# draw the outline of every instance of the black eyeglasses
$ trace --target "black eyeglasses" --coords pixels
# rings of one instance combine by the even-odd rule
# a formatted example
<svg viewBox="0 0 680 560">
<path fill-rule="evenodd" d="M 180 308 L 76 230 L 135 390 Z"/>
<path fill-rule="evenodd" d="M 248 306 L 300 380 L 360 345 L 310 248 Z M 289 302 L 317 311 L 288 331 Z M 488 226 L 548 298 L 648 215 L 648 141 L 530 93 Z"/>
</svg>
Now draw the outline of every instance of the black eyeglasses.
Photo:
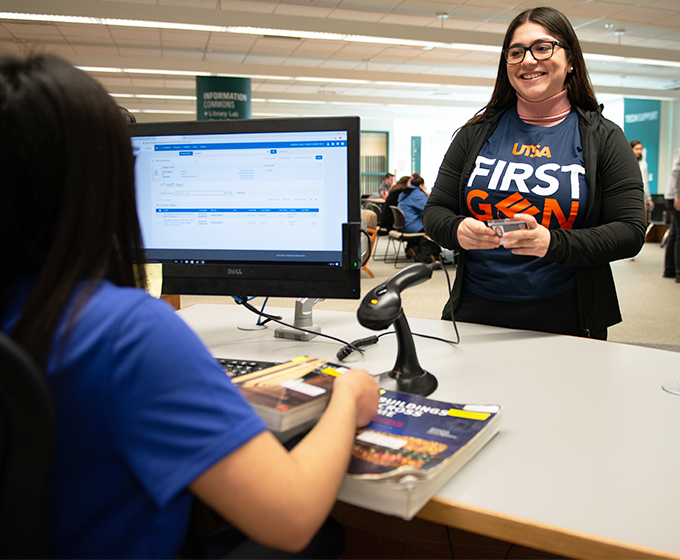
<svg viewBox="0 0 680 560">
<path fill-rule="evenodd" d="M 522 46 L 514 46 L 504 50 L 503 52 L 506 62 L 511 65 L 518 64 L 524 60 L 527 51 L 531 51 L 533 57 L 536 61 L 549 59 L 553 56 L 555 46 L 566 48 L 562 44 L 556 41 L 541 41 L 543 42 L 538 42 L 528 47 Z"/>
</svg>

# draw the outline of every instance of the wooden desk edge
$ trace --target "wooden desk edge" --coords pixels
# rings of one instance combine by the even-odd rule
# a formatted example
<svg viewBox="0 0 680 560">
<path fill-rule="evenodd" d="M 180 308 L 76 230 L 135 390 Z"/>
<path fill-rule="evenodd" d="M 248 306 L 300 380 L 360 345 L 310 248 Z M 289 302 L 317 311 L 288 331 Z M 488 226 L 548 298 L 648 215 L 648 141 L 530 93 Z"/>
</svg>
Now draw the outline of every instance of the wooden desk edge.
<svg viewBox="0 0 680 560">
<path fill-rule="evenodd" d="M 417 514 L 418 518 L 494 538 L 563 556 L 582 559 L 618 559 L 659 558 L 680 560 L 680 555 L 587 534 L 504 514 L 460 504 L 435 497 Z"/>
</svg>

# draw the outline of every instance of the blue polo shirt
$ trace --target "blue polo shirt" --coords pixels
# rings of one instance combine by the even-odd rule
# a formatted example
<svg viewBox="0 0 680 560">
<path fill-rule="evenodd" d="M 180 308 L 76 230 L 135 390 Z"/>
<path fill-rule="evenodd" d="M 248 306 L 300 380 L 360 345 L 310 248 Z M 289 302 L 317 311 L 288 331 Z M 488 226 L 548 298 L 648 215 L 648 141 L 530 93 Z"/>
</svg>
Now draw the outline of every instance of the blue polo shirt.
<svg viewBox="0 0 680 560">
<path fill-rule="evenodd" d="M 194 333 L 165 302 L 154 299 L 139 289 L 118 287 L 103 280 L 71 326 L 64 347 L 54 343 L 46 374 L 56 405 L 58 417 L 58 442 L 51 494 L 49 548 L 50 557 L 73 558 L 174 558 L 185 536 L 191 503 L 188 485 L 210 467 L 266 428 Z M 31 286 L 27 282 L 18 288 L 1 325 L 6 333 L 14 326 Z M 64 319 L 57 330 L 59 340 L 70 328 Z"/>
</svg>

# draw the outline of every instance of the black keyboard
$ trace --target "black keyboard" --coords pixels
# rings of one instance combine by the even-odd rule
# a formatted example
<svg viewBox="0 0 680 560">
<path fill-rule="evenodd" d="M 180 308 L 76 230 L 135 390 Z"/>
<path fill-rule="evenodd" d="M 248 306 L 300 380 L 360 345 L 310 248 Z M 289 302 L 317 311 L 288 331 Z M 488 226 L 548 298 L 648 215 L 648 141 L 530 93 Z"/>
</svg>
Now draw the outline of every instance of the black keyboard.
<svg viewBox="0 0 680 560">
<path fill-rule="evenodd" d="M 237 377 L 258 371 L 278 364 L 278 362 L 272 362 L 249 360 L 243 360 L 216 358 L 221 367 L 232 377 Z"/>
</svg>

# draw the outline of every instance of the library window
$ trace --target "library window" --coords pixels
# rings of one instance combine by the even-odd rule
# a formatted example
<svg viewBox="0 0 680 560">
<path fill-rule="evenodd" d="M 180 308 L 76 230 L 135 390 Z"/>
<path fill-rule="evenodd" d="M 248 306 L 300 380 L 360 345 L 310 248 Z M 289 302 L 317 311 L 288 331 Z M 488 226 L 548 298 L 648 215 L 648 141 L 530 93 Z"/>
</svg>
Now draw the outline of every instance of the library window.
<svg viewBox="0 0 680 560">
<path fill-rule="evenodd" d="M 383 177 L 389 171 L 388 156 L 388 132 L 370 131 L 362 131 L 360 151 L 361 157 L 361 190 L 362 194 L 366 194 L 377 193 Z"/>
</svg>

